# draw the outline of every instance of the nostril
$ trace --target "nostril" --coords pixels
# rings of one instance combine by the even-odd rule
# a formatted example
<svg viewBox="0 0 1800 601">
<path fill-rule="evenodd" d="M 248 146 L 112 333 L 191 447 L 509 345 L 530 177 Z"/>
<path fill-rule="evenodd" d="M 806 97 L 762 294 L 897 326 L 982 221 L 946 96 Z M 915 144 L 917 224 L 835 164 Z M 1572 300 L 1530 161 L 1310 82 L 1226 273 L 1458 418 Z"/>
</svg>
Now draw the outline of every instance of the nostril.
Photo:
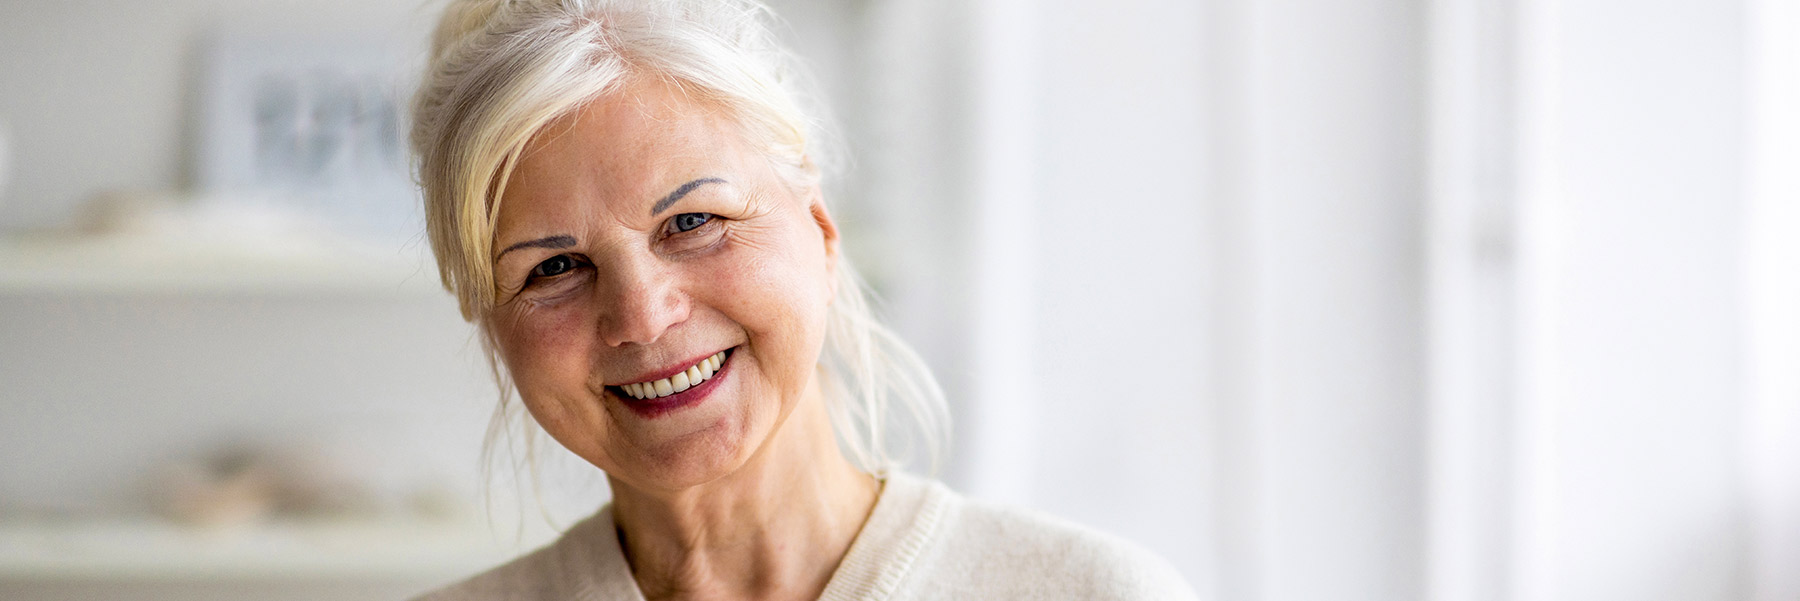
<svg viewBox="0 0 1800 601">
<path fill-rule="evenodd" d="M 684 283 L 693 279 L 680 262 L 669 261 L 653 252 L 626 251 L 595 261 L 597 276 L 594 281 L 593 297 L 597 308 L 595 325 L 600 340 L 613 347 L 654 343 L 668 330 L 687 319 L 690 303 Z"/>
<path fill-rule="evenodd" d="M 662 299 L 635 299 L 615 303 L 610 309 L 601 311 L 599 326 L 603 337 L 609 345 L 617 347 L 629 344 L 653 344 L 667 331 L 686 320 L 688 311 L 684 303 L 667 295 Z"/>
</svg>

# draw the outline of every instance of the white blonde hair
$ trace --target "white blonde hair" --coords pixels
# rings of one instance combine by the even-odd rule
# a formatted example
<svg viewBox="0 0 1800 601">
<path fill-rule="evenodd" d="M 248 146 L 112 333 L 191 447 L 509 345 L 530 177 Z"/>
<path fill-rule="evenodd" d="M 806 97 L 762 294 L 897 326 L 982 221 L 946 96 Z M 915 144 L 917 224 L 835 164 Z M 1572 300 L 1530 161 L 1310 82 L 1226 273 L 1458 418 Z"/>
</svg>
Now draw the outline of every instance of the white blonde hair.
<svg viewBox="0 0 1800 601">
<path fill-rule="evenodd" d="M 825 125 L 801 107 L 815 98 L 797 61 L 772 32 L 773 13 L 757 0 L 459 0 L 447 7 L 433 38 L 429 63 L 415 100 L 411 137 L 431 245 L 444 286 L 457 296 L 464 319 L 481 324 L 483 347 L 502 392 L 487 446 L 508 420 L 512 386 L 497 357 L 486 318 L 497 297 L 491 256 L 494 228 L 506 183 L 528 141 L 546 125 L 581 106 L 616 92 L 631 75 L 659 78 L 694 98 L 722 107 L 755 146 L 763 149 L 784 179 L 796 187 L 819 185 Z M 833 425 L 842 449 L 859 468 L 874 474 L 897 467 L 901 459 L 922 451 L 936 470 L 948 441 L 949 419 L 942 391 L 917 353 L 874 317 L 865 289 L 848 260 L 839 254 L 837 295 L 831 304 L 820 366 Z M 893 429 L 895 415 L 911 421 L 912 432 Z"/>
</svg>

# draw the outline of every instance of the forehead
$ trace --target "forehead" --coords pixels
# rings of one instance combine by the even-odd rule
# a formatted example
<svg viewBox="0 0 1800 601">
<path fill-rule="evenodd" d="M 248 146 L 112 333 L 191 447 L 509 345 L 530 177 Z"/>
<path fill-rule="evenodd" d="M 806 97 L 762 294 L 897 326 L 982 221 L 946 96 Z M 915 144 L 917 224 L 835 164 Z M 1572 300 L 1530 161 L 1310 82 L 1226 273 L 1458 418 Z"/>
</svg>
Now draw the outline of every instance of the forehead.
<svg viewBox="0 0 1800 601">
<path fill-rule="evenodd" d="M 641 208 L 647 216 L 649 204 L 683 182 L 704 176 L 748 177 L 758 172 L 756 156 L 747 151 L 740 128 L 716 105 L 697 99 L 668 84 L 640 77 L 610 94 L 579 107 L 542 128 L 527 145 L 505 188 L 499 226 L 503 231 L 509 223 L 543 212 L 558 213 L 570 210 L 593 210 L 592 202 L 613 210 Z"/>
</svg>

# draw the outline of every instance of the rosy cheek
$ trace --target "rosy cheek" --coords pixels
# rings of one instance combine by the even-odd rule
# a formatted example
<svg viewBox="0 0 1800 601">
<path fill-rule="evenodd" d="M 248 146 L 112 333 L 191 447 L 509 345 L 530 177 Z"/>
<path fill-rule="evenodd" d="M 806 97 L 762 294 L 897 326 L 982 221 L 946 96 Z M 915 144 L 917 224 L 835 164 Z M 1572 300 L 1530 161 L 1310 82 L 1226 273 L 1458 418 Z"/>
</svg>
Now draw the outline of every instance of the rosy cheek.
<svg viewBox="0 0 1800 601">
<path fill-rule="evenodd" d="M 795 310 L 802 308 L 793 306 L 796 282 L 791 265 L 784 265 L 781 260 L 771 260 L 766 257 L 748 256 L 728 263 L 734 267 L 719 272 L 715 280 L 719 287 L 721 301 L 735 307 L 747 317 L 782 315 L 792 315 Z M 749 326 L 764 324 L 743 324 Z"/>
<path fill-rule="evenodd" d="M 808 339 L 823 329 L 825 304 L 830 300 L 823 292 L 830 288 L 818 280 L 824 278 L 821 264 L 814 266 L 815 257 L 805 254 L 791 241 L 782 241 L 787 244 L 734 246 L 730 256 L 721 257 L 720 268 L 711 272 L 708 287 L 715 291 L 712 302 L 749 331 L 765 353 L 774 353 L 767 360 L 786 365 L 789 359 L 796 359 L 809 345 Z M 810 373 L 804 365 L 792 367 L 799 373 Z M 768 369 L 786 371 L 782 365 L 771 364 Z"/>
<path fill-rule="evenodd" d="M 583 384 L 588 346 L 592 342 L 581 335 L 592 330 L 581 326 L 585 308 L 576 303 L 564 303 L 553 307 L 526 307 L 502 319 L 497 337 L 515 380 L 521 387 L 548 384 L 559 388 Z"/>
</svg>

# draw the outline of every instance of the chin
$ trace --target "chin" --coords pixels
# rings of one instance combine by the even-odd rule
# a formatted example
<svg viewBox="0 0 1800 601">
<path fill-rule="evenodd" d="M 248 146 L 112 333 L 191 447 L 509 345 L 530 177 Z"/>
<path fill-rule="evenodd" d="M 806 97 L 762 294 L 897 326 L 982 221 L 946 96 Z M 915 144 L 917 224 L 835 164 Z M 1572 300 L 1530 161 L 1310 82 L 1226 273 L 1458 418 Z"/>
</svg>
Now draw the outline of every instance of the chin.
<svg viewBox="0 0 1800 601">
<path fill-rule="evenodd" d="M 615 460 L 611 469 L 602 468 L 612 477 L 636 488 L 667 491 L 681 490 L 715 481 L 736 472 L 751 460 L 757 450 L 772 431 L 772 424 L 758 425 L 752 416 L 720 416 L 698 429 L 677 437 L 638 447 L 612 456 Z"/>
</svg>

